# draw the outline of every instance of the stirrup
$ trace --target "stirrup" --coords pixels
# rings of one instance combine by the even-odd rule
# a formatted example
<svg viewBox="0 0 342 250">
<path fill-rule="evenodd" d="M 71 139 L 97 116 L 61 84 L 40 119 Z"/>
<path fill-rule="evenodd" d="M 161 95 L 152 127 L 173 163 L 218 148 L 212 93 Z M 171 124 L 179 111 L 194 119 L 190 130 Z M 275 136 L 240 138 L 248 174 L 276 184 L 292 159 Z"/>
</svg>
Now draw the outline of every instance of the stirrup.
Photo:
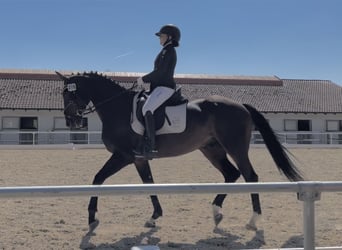
<svg viewBox="0 0 342 250">
<path fill-rule="evenodd" d="M 141 159 L 152 160 L 152 159 L 157 157 L 158 151 L 156 150 L 152 150 L 148 151 L 144 150 L 139 152 L 139 151 L 134 150 L 135 158 Z"/>
</svg>

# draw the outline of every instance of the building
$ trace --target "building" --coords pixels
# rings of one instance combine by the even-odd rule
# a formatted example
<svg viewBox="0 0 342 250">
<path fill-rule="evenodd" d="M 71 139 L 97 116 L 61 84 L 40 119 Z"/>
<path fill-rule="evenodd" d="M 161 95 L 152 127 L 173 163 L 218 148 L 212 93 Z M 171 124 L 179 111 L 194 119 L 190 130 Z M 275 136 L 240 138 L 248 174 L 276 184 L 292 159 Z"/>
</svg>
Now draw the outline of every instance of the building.
<svg viewBox="0 0 342 250">
<path fill-rule="evenodd" d="M 176 75 L 178 84 L 182 86 L 182 93 L 190 100 L 206 97 L 213 94 L 226 96 L 238 102 L 251 104 L 264 114 L 272 127 L 276 132 L 290 134 L 295 131 L 293 138 L 289 135 L 290 140 L 298 140 L 298 132 L 303 132 L 300 136 L 312 143 L 323 140 L 319 137 L 314 137 L 311 133 L 332 133 L 342 131 L 342 87 L 328 80 L 312 80 L 280 79 L 276 76 L 262 77 L 230 76 L 192 75 Z M 75 131 L 70 134 L 70 130 L 65 125 L 62 96 L 63 83 L 53 71 L 28 71 L 0 70 L 0 144 L 11 144 L 16 142 L 20 144 L 44 143 L 63 143 L 67 141 L 83 143 L 94 141 L 100 142 L 101 123 L 96 114 L 91 114 L 87 116 L 83 133 Z M 128 86 L 133 83 L 140 74 L 136 73 L 118 73 L 108 72 L 104 74 Z M 336 140 L 342 139 L 338 134 Z M 61 72 L 65 74 L 71 74 L 71 72 Z M 324 135 L 325 140 L 331 140 Z M 89 133 L 95 130 L 94 135 Z M 90 132 L 84 134 L 85 130 Z"/>
</svg>

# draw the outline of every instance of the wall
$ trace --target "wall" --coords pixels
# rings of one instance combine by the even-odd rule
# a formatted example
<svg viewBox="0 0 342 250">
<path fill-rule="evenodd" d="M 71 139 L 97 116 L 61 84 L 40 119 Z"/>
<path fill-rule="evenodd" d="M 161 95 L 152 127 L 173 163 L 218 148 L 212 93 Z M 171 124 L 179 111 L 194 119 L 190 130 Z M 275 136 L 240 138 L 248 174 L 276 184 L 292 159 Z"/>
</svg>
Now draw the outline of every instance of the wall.
<svg viewBox="0 0 342 250">
<path fill-rule="evenodd" d="M 272 128 L 276 131 L 280 132 L 284 131 L 284 119 L 292 119 L 296 120 L 303 119 L 308 119 L 312 121 L 312 131 L 317 132 L 326 132 L 326 120 L 342 120 L 342 114 L 306 114 L 302 113 L 294 114 L 283 114 L 267 113 L 263 115 L 269 121 Z M 54 117 L 59 117 L 64 119 L 64 115 L 62 111 L 50 111 L 40 110 L 42 111 L 32 110 L 25 111 L 23 110 L 0 110 L 0 121 L 2 121 L 2 117 L 38 117 L 38 131 L 52 131 L 54 128 Z M 97 113 L 93 113 L 88 115 L 88 131 L 101 131 L 102 125 Z M 2 122 L 0 122 L 0 130 L 3 130 L 2 126 Z M 68 130 L 67 128 L 64 129 Z"/>
<path fill-rule="evenodd" d="M 0 121 L 2 121 L 3 116 L 4 117 L 38 117 L 38 130 L 41 131 L 52 131 L 54 128 L 54 118 L 57 117 L 65 119 L 64 118 L 64 116 L 63 111 L 58 111 L 52 110 L 54 111 L 40 110 L 27 110 L 29 111 L 21 110 L 1 110 L 0 113 Z M 88 130 L 91 131 L 97 131 L 101 130 L 102 127 L 101 122 L 98 117 L 96 113 L 94 113 L 87 116 L 88 118 Z M 2 123 L 3 122 L 0 122 L 0 130 L 3 130 Z M 68 130 L 67 128 L 64 129 Z"/>
<path fill-rule="evenodd" d="M 303 113 L 289 114 L 282 114 L 280 113 L 276 114 L 272 113 L 268 113 L 263 115 L 265 116 L 265 117 L 269 122 L 271 126 L 275 131 L 282 132 L 284 131 L 284 120 L 289 119 L 299 120 L 303 119 L 307 120 L 311 120 L 312 130 L 312 131 L 317 132 L 326 132 L 326 121 L 329 120 L 342 120 L 342 114 L 307 114 Z"/>
</svg>

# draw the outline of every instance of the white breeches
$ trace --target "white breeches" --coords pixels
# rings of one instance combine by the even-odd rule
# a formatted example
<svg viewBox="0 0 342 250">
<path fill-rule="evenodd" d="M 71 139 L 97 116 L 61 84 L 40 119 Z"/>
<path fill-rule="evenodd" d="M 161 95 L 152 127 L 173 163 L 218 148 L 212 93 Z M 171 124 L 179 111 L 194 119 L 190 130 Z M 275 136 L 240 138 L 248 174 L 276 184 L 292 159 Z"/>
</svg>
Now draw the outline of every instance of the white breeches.
<svg viewBox="0 0 342 250">
<path fill-rule="evenodd" d="M 170 98 L 175 91 L 174 89 L 166 87 L 160 86 L 161 87 L 156 87 L 148 97 L 142 109 L 142 112 L 145 117 L 146 111 L 151 111 L 152 113 L 153 114 L 156 109 L 161 105 L 168 99 Z"/>
</svg>

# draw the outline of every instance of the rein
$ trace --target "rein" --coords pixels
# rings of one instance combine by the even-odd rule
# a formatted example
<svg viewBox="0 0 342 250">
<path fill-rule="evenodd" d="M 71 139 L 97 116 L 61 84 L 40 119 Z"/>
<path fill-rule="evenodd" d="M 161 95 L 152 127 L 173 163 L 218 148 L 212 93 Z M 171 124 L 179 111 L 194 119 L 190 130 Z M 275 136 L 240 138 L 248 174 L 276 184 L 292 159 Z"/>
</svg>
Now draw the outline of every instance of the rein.
<svg viewBox="0 0 342 250">
<path fill-rule="evenodd" d="M 124 90 L 121 92 L 108 98 L 101 102 L 97 104 L 97 108 L 93 105 L 87 108 L 83 111 L 82 115 L 86 115 L 94 112 L 101 106 L 119 97 L 125 93 L 130 91 L 136 88 L 137 86 L 137 82 L 133 83 L 132 87 L 129 88 Z"/>
</svg>

